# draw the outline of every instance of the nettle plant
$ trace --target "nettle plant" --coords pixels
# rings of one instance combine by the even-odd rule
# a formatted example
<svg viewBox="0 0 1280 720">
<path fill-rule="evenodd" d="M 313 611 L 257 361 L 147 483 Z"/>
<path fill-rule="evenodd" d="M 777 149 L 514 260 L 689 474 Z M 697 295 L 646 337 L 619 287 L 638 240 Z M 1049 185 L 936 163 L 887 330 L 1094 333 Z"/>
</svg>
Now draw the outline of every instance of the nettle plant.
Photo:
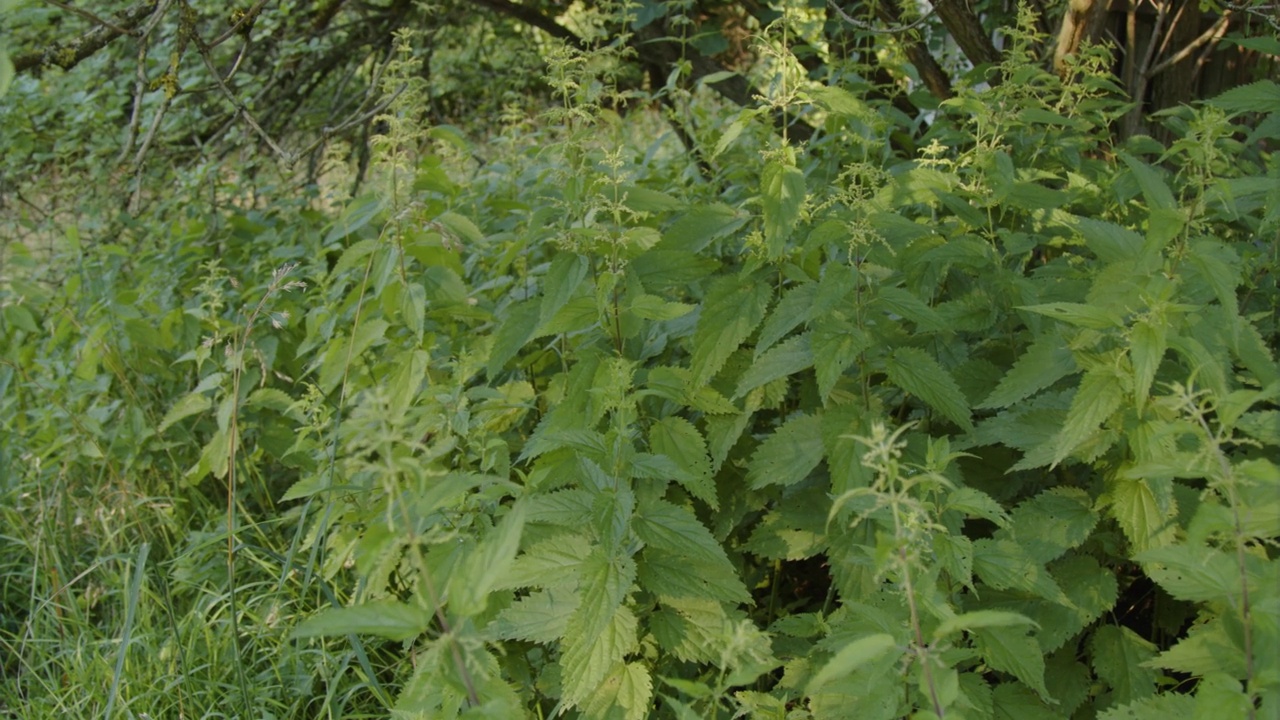
<svg viewBox="0 0 1280 720">
<path fill-rule="evenodd" d="M 1280 570 L 1275 559 L 1280 507 L 1276 287 L 1280 165 L 1254 141 L 1249 117 L 1276 118 L 1276 84 L 1262 81 L 1165 119 L 1181 138 L 1167 148 L 1144 136 L 1111 147 L 1107 125 L 1125 111 L 1095 54 L 1085 53 L 1066 83 L 1027 60 L 1034 24 L 1025 16 L 996 86 L 945 101 L 915 157 L 886 156 L 896 116 L 839 88 L 793 78 L 781 106 L 824 116 L 824 137 L 798 148 L 766 132 L 764 115 L 743 115 L 711 159 L 726 163 L 721 194 L 681 184 L 687 166 L 659 148 L 632 150 L 627 124 L 607 110 L 612 50 L 554 52 L 550 81 L 562 102 L 534 150 L 472 166 L 447 130 L 416 137 L 413 89 L 398 96 L 386 148 L 416 148 L 383 164 L 384 190 L 354 201 L 323 240 L 334 266 L 322 271 L 297 353 L 311 364 L 314 407 L 337 397 L 337 413 L 299 435 L 290 453 L 309 458 L 289 492 L 309 570 L 345 588 L 351 602 L 301 622 L 296 638 L 370 633 L 405 645 L 387 690 L 398 717 L 768 718 L 1223 717 L 1271 717 L 1280 711 Z"/>
</svg>

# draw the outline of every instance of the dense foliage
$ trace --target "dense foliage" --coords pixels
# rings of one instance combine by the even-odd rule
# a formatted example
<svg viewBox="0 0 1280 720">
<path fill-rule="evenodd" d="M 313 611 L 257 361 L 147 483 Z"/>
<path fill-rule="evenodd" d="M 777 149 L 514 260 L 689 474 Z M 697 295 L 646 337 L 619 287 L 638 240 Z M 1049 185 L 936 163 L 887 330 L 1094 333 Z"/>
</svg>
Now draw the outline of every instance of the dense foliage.
<svg viewBox="0 0 1280 720">
<path fill-rule="evenodd" d="M 530 74 L 484 85 L 464 37 L 489 21 L 443 11 L 426 72 L 422 33 L 399 31 L 386 58 L 310 88 L 351 102 L 346 128 L 294 107 L 302 121 L 196 107 L 221 101 L 202 65 L 165 65 L 185 94 L 154 86 L 130 109 L 132 77 L 118 73 L 63 97 L 76 73 L 111 68 L 127 55 L 95 54 L 62 77 L 16 77 L 0 111 L 6 197 L 0 293 L 0 717 L 29 717 L 780 718 L 1271 718 L 1280 716 L 1280 240 L 1280 84 L 1263 79 L 1144 120 L 1170 141 L 1116 131 L 1134 109 L 1112 76 L 1109 50 L 1086 44 L 1054 73 L 1038 15 L 1020 7 L 987 74 L 957 75 L 949 98 L 872 88 L 866 56 L 835 57 L 820 38 L 838 18 L 785 2 L 742 40 L 740 69 L 762 95 L 749 104 L 721 103 L 709 88 L 728 79 L 676 58 L 670 78 L 636 75 L 634 33 L 692 3 L 641 3 L 564 16 L 590 43 L 575 44 L 494 24 L 490 51 Z M 865 32 L 883 65 L 907 67 L 894 36 Z M 364 31 L 354 26 L 296 53 L 303 64 Z M 278 86 L 264 69 L 237 94 Z"/>
</svg>

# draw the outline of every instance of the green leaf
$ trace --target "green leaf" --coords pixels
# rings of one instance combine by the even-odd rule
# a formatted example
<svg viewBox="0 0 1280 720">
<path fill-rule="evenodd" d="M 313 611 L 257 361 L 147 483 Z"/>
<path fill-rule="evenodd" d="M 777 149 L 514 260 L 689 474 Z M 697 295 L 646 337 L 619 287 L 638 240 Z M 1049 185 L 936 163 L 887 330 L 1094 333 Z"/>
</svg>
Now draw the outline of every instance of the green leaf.
<svg viewBox="0 0 1280 720">
<path fill-rule="evenodd" d="M 586 536 L 575 533 L 561 533 L 536 543 L 515 559 L 509 569 L 495 585 L 495 589 L 516 589 L 534 586 L 550 586 L 560 584 L 576 585 L 578 569 L 591 552 L 591 545 Z M 537 502 L 531 498 L 530 503 Z"/>
<path fill-rule="evenodd" d="M 691 363 L 692 376 L 691 385 L 705 385 L 721 369 L 728 358 L 751 333 L 762 320 L 772 294 L 770 286 L 752 275 L 737 277 L 723 277 L 714 282 L 708 292 L 694 333 Z"/>
<path fill-rule="evenodd" d="M 766 164 L 761 176 L 761 198 L 763 213 L 765 240 L 769 259 L 776 259 L 783 256 L 787 242 L 800 216 L 800 211 L 806 196 L 804 173 L 794 165 L 775 160 Z"/>
<path fill-rule="evenodd" d="M 885 361 L 885 372 L 894 384 L 905 391 L 917 396 L 947 418 L 968 432 L 973 430 L 968 403 L 958 385 L 948 372 L 931 356 L 918 348 L 902 347 L 894 351 Z"/>
<path fill-rule="evenodd" d="M 1119 705 L 1149 697 L 1155 693 L 1156 674 L 1146 666 L 1155 654 L 1155 646 L 1126 627 L 1106 625 L 1098 628 L 1094 633 L 1091 643 L 1093 667 L 1097 676 L 1112 687 L 1114 701 Z"/>
<path fill-rule="evenodd" d="M 1124 322 L 1120 315 L 1108 309 L 1092 305 L 1078 303 L 1060 302 L 1054 302 L 1035 305 L 1019 306 L 1016 309 L 1029 311 L 1059 320 L 1075 326 L 1101 330 L 1122 327 Z"/>
<path fill-rule="evenodd" d="M 756 489 L 772 484 L 790 486 L 802 481 L 822 461 L 823 449 L 820 417 L 801 414 L 791 418 L 760 444 L 754 453 L 748 466 L 747 481 L 751 488 Z"/>
<path fill-rule="evenodd" d="M 974 542 L 974 570 L 984 583 L 998 590 L 1013 589 L 1021 590 L 1045 599 L 1065 605 L 1070 605 L 1070 601 L 1042 564 L 1038 563 L 1015 541 L 984 538 Z"/>
<path fill-rule="evenodd" d="M 496 378 L 506 363 L 517 355 L 522 347 L 534 337 L 538 326 L 539 306 L 531 299 L 516 304 L 509 308 L 505 319 L 495 334 L 487 365 L 487 373 L 490 378 Z"/>
<path fill-rule="evenodd" d="M 633 520 L 633 530 L 647 544 L 642 556 L 650 574 L 640 573 L 648 590 L 672 597 L 709 597 L 730 602 L 749 602 L 750 596 L 721 545 L 691 511 L 664 501 L 655 501 L 643 505 Z M 680 574 L 679 583 L 672 583 L 655 572 L 662 569 Z M 662 585 L 663 590 L 655 589 L 654 584 Z"/>
<path fill-rule="evenodd" d="M 465 570 L 453 572 L 450 584 L 450 608 L 454 613 L 464 616 L 474 615 L 483 611 L 490 592 L 507 573 L 517 552 L 526 517 L 526 504 L 518 501 L 486 537 L 475 552 L 467 559 Z"/>
<path fill-rule="evenodd" d="M 1144 238 L 1138 233 L 1110 222 L 1093 218 L 1073 217 L 1072 222 L 1084 239 L 1086 245 L 1103 262 L 1109 264 L 1127 260 L 1136 260 L 1140 255 L 1144 246 Z"/>
<path fill-rule="evenodd" d="M 1148 661 L 1149 665 L 1201 677 L 1220 672 L 1224 672 L 1233 677 L 1246 677 L 1247 673 L 1244 650 L 1231 636 L 1221 619 L 1215 618 L 1205 623 L 1194 625 L 1189 629 L 1186 636 L 1166 651 Z"/>
<path fill-rule="evenodd" d="M 1003 627 L 994 626 L 977 628 L 973 631 L 978 651 L 992 668 L 1012 674 L 1039 694 L 1042 699 L 1049 701 L 1050 697 L 1044 681 L 1045 661 L 1040 648 L 1035 639 L 1029 636 L 1025 627 Z"/>
<path fill-rule="evenodd" d="M 940 640 L 955 632 L 992 628 L 1031 626 L 1039 626 L 1033 620 L 1021 614 L 1014 612 L 995 610 L 980 610 L 968 612 L 948 618 L 939 624 L 933 635 L 935 641 Z"/>
<path fill-rule="evenodd" d="M 1174 598 L 1194 602 L 1236 602 L 1243 589 L 1239 567 L 1234 559 L 1223 551 L 1208 547 L 1176 544 L 1147 550 L 1136 555 L 1135 559 L 1143 563 L 1146 574 Z"/>
<path fill-rule="evenodd" d="M 1129 479 L 1120 477 L 1115 479 L 1109 493 L 1111 502 L 1108 508 L 1109 514 L 1117 521 L 1136 553 L 1171 543 L 1177 530 L 1171 522 L 1178 510 L 1172 491 L 1172 483 L 1167 480 L 1151 479 Z"/>
<path fill-rule="evenodd" d="M 542 282 L 542 295 L 537 322 L 538 326 L 544 326 L 569 302 L 588 273 L 589 265 L 586 258 L 575 253 L 561 251 L 555 254 L 551 262 L 550 267 Z"/>
<path fill-rule="evenodd" d="M 650 716 L 653 694 L 652 681 L 648 670 L 641 662 L 618 663 L 595 691 L 581 706 L 585 716 L 591 718 L 607 718 L 611 720 L 644 720 Z M 621 714 L 611 711 L 620 710 Z"/>
<path fill-rule="evenodd" d="M 1231 113 L 1250 112 L 1266 113 L 1271 112 L 1280 112 L 1280 85 L 1271 80 L 1261 80 L 1256 82 L 1232 88 L 1207 102 Z"/>
<path fill-rule="evenodd" d="M 415 638 L 427 630 L 433 619 L 431 613 L 421 607 L 389 599 L 385 599 L 349 607 L 327 609 L 304 621 L 293 631 L 292 636 L 296 638 L 356 634 L 369 634 L 395 641 L 403 641 Z"/>
<path fill-rule="evenodd" d="M 589 698 L 611 671 L 636 645 L 637 620 L 627 607 L 618 607 L 606 612 L 584 594 L 582 605 L 571 621 L 561 645 L 562 652 L 560 660 L 563 697 L 568 704 L 576 705 Z M 591 628 L 599 624 L 599 632 L 591 632 Z M 601 623 L 593 622 L 600 617 Z"/>
<path fill-rule="evenodd" d="M 693 206 L 666 229 L 660 247 L 666 249 L 699 252 L 714 240 L 732 233 L 744 225 L 750 219 L 746 214 L 720 203 Z"/>
<path fill-rule="evenodd" d="M 451 211 L 447 211 L 437 216 L 436 221 L 442 226 L 454 237 L 475 244 L 483 242 L 484 234 L 469 218 Z"/>
<path fill-rule="evenodd" d="M 807 319 L 817 299 L 819 288 L 818 283 L 808 282 L 789 288 L 781 298 L 762 326 L 756 346 L 757 357 Z"/>
<path fill-rule="evenodd" d="M 675 478 L 690 494 L 706 503 L 715 511 L 718 506 L 710 459 L 704 439 L 694 426 L 684 418 L 670 416 L 651 424 L 649 432 L 650 449 L 655 453 L 668 457 L 686 473 L 685 477 Z"/>
<path fill-rule="evenodd" d="M 1057 465 L 1097 432 L 1102 424 L 1119 408 L 1124 398 L 1124 390 L 1121 380 L 1113 367 L 1099 365 L 1085 373 L 1074 396 L 1062 429 L 1055 438 L 1055 446 L 1052 464 Z"/>
<path fill-rule="evenodd" d="M 947 325 L 935 310 L 915 295 L 905 289 L 892 287 L 883 287 L 878 290 L 877 295 L 870 305 L 870 310 L 897 315 L 916 324 L 918 331 L 925 332 L 938 332 L 946 329 Z"/>
<path fill-rule="evenodd" d="M 630 304 L 630 310 L 638 317 L 651 320 L 664 321 L 680 318 L 694 310 L 695 306 L 683 303 L 668 301 L 654 295 L 644 294 L 633 299 Z"/>
<path fill-rule="evenodd" d="M 870 348 L 873 342 L 869 335 L 850 323 L 827 316 L 814 321 L 810 343 L 820 397 L 825 400 L 831 393 L 842 374 L 857 359 L 860 354 Z"/>
<path fill-rule="evenodd" d="M 1146 404 L 1150 388 L 1167 347 L 1166 336 L 1168 325 L 1165 315 L 1161 314 L 1157 317 L 1144 317 L 1134 324 L 1129 333 L 1130 355 L 1134 372 L 1134 393 L 1138 408 L 1143 408 Z"/>
<path fill-rule="evenodd" d="M 1038 563 L 1046 563 L 1059 557 L 1068 550 L 1082 544 L 1091 534 L 1099 519 L 1088 493 L 1078 488 L 1056 487 L 1045 491 L 1019 505 L 1012 514 L 1012 525 L 1007 534 L 1025 549 L 1030 557 Z"/>
<path fill-rule="evenodd" d="M 1127 166 L 1139 185 L 1150 209 L 1171 210 L 1178 208 L 1176 199 L 1161 175 L 1157 170 L 1122 151 L 1119 156 Z"/>
<path fill-rule="evenodd" d="M 368 194 L 352 200 L 334 223 L 325 237 L 323 244 L 327 245 L 347 237 L 372 221 L 384 207 L 384 201 L 381 194 Z M 340 261 L 333 274 L 338 274 L 340 268 L 344 269 L 344 263 Z M 360 253 L 365 256 L 372 251 L 373 247 L 368 247 Z M 353 250 L 349 248 L 341 260 L 345 260 L 347 254 Z"/>
<path fill-rule="evenodd" d="M 171 407 L 157 427 L 156 434 L 162 434 L 174 424 L 188 417 L 208 411 L 212 406 L 212 399 L 207 395 L 200 392 L 192 392 L 185 395 Z"/>
<path fill-rule="evenodd" d="M 903 651 L 897 644 L 893 636 L 886 633 L 879 633 L 860 638 L 845 645 L 837 652 L 809 682 L 806 690 L 806 694 L 813 694 L 826 685 L 845 677 L 869 662 L 876 661 L 888 664 L 894 664 Z M 891 657 L 881 660 L 879 658 L 892 650 L 897 650 Z"/>
<path fill-rule="evenodd" d="M 1135 702 L 1109 707 L 1098 714 L 1098 720 L 1182 720 L 1192 718 L 1196 708 L 1196 701 L 1188 695 L 1169 693 L 1145 698 Z"/>
<path fill-rule="evenodd" d="M 978 408 L 996 408 L 1007 407 L 1052 385 L 1064 377 L 1076 371 L 1077 367 L 1071 352 L 1057 334 L 1049 333 L 1037 337 L 1003 377 L 998 385 Z"/>
<path fill-rule="evenodd" d="M 553 643 L 564 636 L 573 614 L 578 608 L 580 599 L 577 593 L 563 587 L 555 587 L 539 591 L 519 599 L 503 610 L 486 630 L 493 639 L 516 639 L 545 644 Z"/>
<path fill-rule="evenodd" d="M 792 375 L 813 366 L 814 360 L 810 344 L 811 333 L 804 333 L 790 338 L 761 355 L 740 378 L 734 399 L 742 397 L 752 390 L 774 380 Z"/>
</svg>

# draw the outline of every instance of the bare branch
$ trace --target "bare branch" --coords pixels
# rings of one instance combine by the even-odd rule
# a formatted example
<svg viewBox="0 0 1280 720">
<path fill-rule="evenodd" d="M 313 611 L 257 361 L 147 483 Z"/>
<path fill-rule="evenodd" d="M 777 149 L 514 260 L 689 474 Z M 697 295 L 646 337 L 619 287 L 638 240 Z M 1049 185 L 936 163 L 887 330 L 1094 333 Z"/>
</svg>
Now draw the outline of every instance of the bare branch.
<svg viewBox="0 0 1280 720">
<path fill-rule="evenodd" d="M 38 72 L 49 65 L 70 69 L 121 36 L 133 32 L 152 11 L 156 5 L 156 0 L 144 0 L 115 15 L 111 23 L 98 25 L 73 40 L 53 44 L 45 49 L 21 54 L 12 58 L 15 71 L 20 72 L 31 70 Z"/>
<path fill-rule="evenodd" d="M 874 33 L 895 35 L 909 32 L 923 25 L 936 12 L 936 8 L 932 7 L 929 12 L 916 20 L 906 25 L 898 25 L 887 27 L 880 27 L 854 18 L 832 0 L 827 0 L 829 7 L 836 11 L 845 22 L 865 31 Z"/>
<path fill-rule="evenodd" d="M 77 15 L 93 23 L 114 31 L 119 34 L 126 34 L 132 36 L 137 34 L 136 29 L 122 27 L 115 24 L 90 11 L 71 5 L 60 0 L 45 0 L 46 2 L 66 11 Z"/>
<path fill-rule="evenodd" d="M 1200 47 L 1208 43 L 1215 45 L 1225 34 L 1229 24 L 1230 13 L 1223 15 L 1207 30 L 1171 57 L 1161 62 L 1150 70 L 1147 74 L 1148 78 L 1155 76 L 1172 66 L 1188 58 Z"/>
</svg>

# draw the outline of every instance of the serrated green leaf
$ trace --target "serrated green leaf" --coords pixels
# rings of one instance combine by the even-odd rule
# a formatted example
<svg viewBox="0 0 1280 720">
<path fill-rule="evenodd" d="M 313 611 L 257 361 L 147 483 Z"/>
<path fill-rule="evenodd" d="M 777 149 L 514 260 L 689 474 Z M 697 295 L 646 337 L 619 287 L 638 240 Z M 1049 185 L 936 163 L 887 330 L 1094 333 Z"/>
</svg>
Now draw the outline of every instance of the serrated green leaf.
<svg viewBox="0 0 1280 720">
<path fill-rule="evenodd" d="M 752 390 L 774 380 L 792 375 L 813 366 L 814 360 L 810 344 L 811 333 L 804 333 L 790 338 L 759 356 L 756 360 L 740 378 L 734 399 L 742 397 Z"/>
<path fill-rule="evenodd" d="M 682 317 L 693 311 L 695 306 L 688 304 L 664 300 L 654 295 L 644 294 L 633 299 L 630 303 L 629 308 L 636 316 L 645 319 L 661 321 L 671 320 Z"/>
<path fill-rule="evenodd" d="M 375 218 L 384 206 L 384 200 L 381 194 L 370 194 L 356 198 L 350 202 L 325 236 L 324 244 L 327 245 L 350 235 L 366 225 Z M 361 255 L 367 255 L 373 248 L 361 250 Z M 335 268 L 334 275 L 338 274 L 339 270 Z M 343 267 L 341 260 L 338 267 Z M 351 251 L 350 247 L 344 257 Z"/>
<path fill-rule="evenodd" d="M 918 397 L 948 419 L 967 431 L 973 430 L 968 402 L 954 379 L 932 356 L 916 348 L 902 347 L 895 350 L 885 361 L 885 371 L 891 381 L 901 389 Z"/>
<path fill-rule="evenodd" d="M 1058 335 L 1050 333 L 1036 338 L 1005 375 L 995 389 L 978 407 L 983 408 L 998 408 L 1007 407 L 1048 387 L 1077 370 L 1075 361 L 1070 351 Z"/>
<path fill-rule="evenodd" d="M 870 305 L 870 310 L 893 314 L 916 324 L 918 330 L 924 332 L 936 332 L 946 329 L 946 324 L 936 311 L 915 295 L 905 289 L 893 287 L 881 287 Z"/>
<path fill-rule="evenodd" d="M 1074 396 L 1061 430 L 1056 437 L 1052 464 L 1057 465 L 1097 432 L 1101 426 L 1120 406 L 1124 398 L 1124 388 L 1114 368 L 1101 365 L 1086 372 Z"/>
<path fill-rule="evenodd" d="M 1130 330 L 1129 336 L 1130 346 L 1129 350 L 1134 373 L 1134 390 L 1137 408 L 1145 407 L 1150 388 L 1167 347 L 1166 337 L 1167 329 L 1167 320 L 1162 314 L 1157 317 L 1145 317 L 1136 322 Z"/>
<path fill-rule="evenodd" d="M 1196 702 L 1192 697 L 1182 694 L 1162 694 L 1126 704 L 1114 705 L 1100 712 L 1097 716 L 1098 720 L 1192 720 Z"/>
<path fill-rule="evenodd" d="M 1154 209 L 1169 210 L 1176 209 L 1178 205 L 1172 192 L 1158 171 L 1140 160 L 1122 152 L 1118 155 L 1128 167 L 1130 172 L 1137 181 L 1149 208 Z"/>
<path fill-rule="evenodd" d="M 1117 521 L 1136 553 L 1171 543 L 1177 530 L 1170 522 L 1177 512 L 1176 501 L 1172 492 L 1172 484 L 1167 480 L 1141 478 L 1137 479 L 1117 478 L 1109 490 L 1111 501 L 1108 509 L 1109 514 Z"/>
<path fill-rule="evenodd" d="M 450 583 L 450 609 L 459 615 L 468 616 L 483 612 L 489 594 L 511 566 L 518 549 L 526 517 L 526 503 L 517 502 L 480 544 L 478 548 L 467 560 L 463 570 L 453 572 Z"/>
<path fill-rule="evenodd" d="M 1127 260 L 1136 260 L 1140 255 L 1144 246 L 1144 238 L 1138 233 L 1110 222 L 1093 218 L 1073 217 L 1072 221 L 1084 239 L 1086 245 L 1103 262 L 1109 264 Z"/>
<path fill-rule="evenodd" d="M 690 368 L 692 372 L 691 385 L 705 385 L 723 366 L 726 360 L 751 333 L 762 320 L 772 293 L 770 286 L 751 276 L 721 278 L 714 282 L 708 292 L 694 334 Z"/>
<path fill-rule="evenodd" d="M 880 660 L 887 652 L 894 651 L 893 655 L 901 655 L 903 650 L 897 644 L 893 636 L 886 633 L 879 633 L 857 639 L 843 646 L 808 683 L 806 693 L 813 694 L 823 687 L 850 674 L 869 662 L 878 661 L 890 664 L 896 663 L 897 657 Z"/>
<path fill-rule="evenodd" d="M 539 307 L 537 324 L 543 327 L 572 299 L 588 272 L 590 266 L 585 257 L 572 252 L 558 252 L 553 257 L 549 268 L 542 281 L 542 297 Z"/>
<path fill-rule="evenodd" d="M 643 505 L 632 521 L 637 536 L 648 546 L 642 551 L 641 576 L 647 589 L 658 594 L 673 597 L 708 597 L 729 602 L 749 602 L 750 596 L 722 547 L 691 511 L 664 501 L 656 501 Z"/>
<path fill-rule="evenodd" d="M 783 256 L 787 242 L 799 218 L 801 208 L 806 196 L 805 178 L 803 172 L 794 165 L 775 160 L 766 164 L 761 175 L 761 199 L 763 214 L 765 240 L 769 259 L 776 259 Z"/>
<path fill-rule="evenodd" d="M 487 365 L 488 376 L 492 379 L 496 377 L 509 360 L 515 357 L 523 346 L 535 336 L 538 325 L 539 305 L 530 299 L 516 304 L 509 308 L 505 319 L 495 334 Z"/>
<path fill-rule="evenodd" d="M 1155 646 L 1126 627 L 1106 625 L 1098 628 L 1094 633 L 1091 643 L 1092 655 L 1092 665 L 1098 677 L 1111 686 L 1116 704 L 1124 704 L 1151 696 L 1155 693 L 1156 674 L 1146 666 L 1155 654 Z"/>
<path fill-rule="evenodd" d="M 1261 80 L 1252 83 L 1232 88 L 1211 99 L 1209 103 L 1232 113 L 1247 112 L 1267 113 L 1272 112 L 1280 112 L 1280 85 L 1272 80 Z"/>
<path fill-rule="evenodd" d="M 649 441 L 652 451 L 669 458 L 685 471 L 686 476 L 675 478 L 690 494 L 708 504 L 713 510 L 719 508 L 712 476 L 712 468 L 705 441 L 692 423 L 680 417 L 670 416 L 652 424 L 649 431 Z"/>
<path fill-rule="evenodd" d="M 349 607 L 327 609 L 304 621 L 293 631 L 292 636 L 298 638 L 354 634 L 370 634 L 396 641 L 413 639 L 425 632 L 432 622 L 432 615 L 424 608 L 394 600 L 386 599 Z"/>
<path fill-rule="evenodd" d="M 653 695 L 652 682 L 649 672 L 642 663 L 618 663 L 594 692 L 581 706 L 586 718 L 606 718 L 610 720 L 643 720 L 650 716 Z"/>
<path fill-rule="evenodd" d="M 960 487 L 950 492 L 946 500 L 945 509 L 959 511 L 970 517 L 978 517 L 987 519 L 1002 527 L 1008 526 L 1010 519 L 1004 508 L 991 496 L 979 490 L 969 487 Z"/>
<path fill-rule="evenodd" d="M 591 601 L 584 595 L 582 604 L 571 620 L 561 645 L 562 653 L 560 658 L 563 699 L 571 705 L 580 704 L 592 694 L 614 666 L 623 661 L 627 653 L 632 651 L 636 644 L 637 621 L 633 613 L 625 606 L 601 613 L 598 605 L 595 612 L 589 610 Z M 599 625 L 599 632 L 589 633 L 589 626 Z M 591 621 L 588 625 L 580 621 Z M 602 622 L 596 623 L 598 617 Z"/>
<path fill-rule="evenodd" d="M 1246 677 L 1247 671 L 1244 651 L 1228 632 L 1222 621 L 1216 618 L 1205 623 L 1194 625 L 1189 629 L 1186 636 L 1170 648 L 1147 662 L 1150 666 L 1163 668 L 1200 677 L 1223 671 L 1233 677 Z"/>
<path fill-rule="evenodd" d="M 831 393 L 840 377 L 862 352 L 871 347 L 872 339 L 868 334 L 850 323 L 827 317 L 814 321 L 810 343 L 820 397 L 825 400 Z"/>
<path fill-rule="evenodd" d="M 787 486 L 793 485 L 804 479 L 822 461 L 823 449 L 820 417 L 800 414 L 790 419 L 775 431 L 758 446 L 748 466 L 747 481 L 751 488 L 756 489 L 772 484 Z"/>
<path fill-rule="evenodd" d="M 1024 615 L 1015 612 L 995 610 L 979 610 L 964 613 L 945 619 L 934 632 L 934 640 L 940 640 L 953 633 L 964 630 L 969 631 L 988 628 L 1031 626 L 1036 627 L 1037 623 Z"/>
<path fill-rule="evenodd" d="M 1019 306 L 1016 309 L 1032 312 L 1059 320 L 1076 326 L 1099 330 L 1103 330 L 1122 327 L 1123 323 L 1122 317 L 1114 311 L 1093 305 L 1067 302 L 1054 302 L 1035 305 Z"/>
<path fill-rule="evenodd" d="M 811 282 L 807 282 L 788 289 L 781 298 L 762 326 L 756 346 L 757 357 L 806 320 L 817 300 L 819 284 Z"/>
<path fill-rule="evenodd" d="M 188 417 L 208 411 L 212 406 L 212 400 L 208 395 L 198 392 L 192 392 L 185 395 L 173 405 L 163 418 L 156 430 L 157 434 L 162 434 L 174 424 Z"/>
<path fill-rule="evenodd" d="M 452 211 L 447 211 L 437 216 L 436 221 L 445 228 L 456 238 L 475 244 L 483 242 L 484 234 L 471 219 Z"/>
<path fill-rule="evenodd" d="M 1134 558 L 1143 563 L 1146 574 L 1174 598 L 1195 602 L 1235 602 L 1242 592 L 1242 586 L 1240 570 L 1234 559 L 1222 551 L 1214 548 L 1184 544 L 1176 544 L 1147 550 L 1137 554 Z"/>
<path fill-rule="evenodd" d="M 1045 491 L 1019 505 L 1012 514 L 1011 527 L 1007 534 L 1025 549 L 1030 557 L 1038 563 L 1046 563 L 1059 557 L 1068 550 L 1085 542 L 1098 522 L 1098 514 L 1093 510 L 1091 497 L 1084 490 L 1067 487 L 1057 487 Z"/>
<path fill-rule="evenodd" d="M 1042 598 L 1065 605 L 1070 605 L 1070 601 L 1043 565 L 1036 562 L 1017 542 L 984 538 L 974 542 L 974 572 L 984 583 L 998 590 L 1015 589 L 1030 593 Z"/>
<path fill-rule="evenodd" d="M 553 643 L 563 637 L 573 614 L 578 608 L 580 599 L 577 593 L 567 588 L 551 588 L 535 592 L 516 601 L 500 612 L 487 631 L 494 639 L 516 639 L 545 644 Z"/>
<path fill-rule="evenodd" d="M 744 225 L 749 219 L 748 215 L 721 203 L 694 206 L 681 216 L 664 232 L 661 247 L 669 249 L 699 252 L 713 241 L 735 231 Z"/>
<path fill-rule="evenodd" d="M 1044 657 L 1036 640 L 1028 635 L 1025 627 L 981 627 L 973 631 L 978 651 L 989 665 L 999 671 L 1010 673 L 1037 692 L 1044 701 L 1051 701 L 1044 679 L 1045 664 Z"/>
</svg>

